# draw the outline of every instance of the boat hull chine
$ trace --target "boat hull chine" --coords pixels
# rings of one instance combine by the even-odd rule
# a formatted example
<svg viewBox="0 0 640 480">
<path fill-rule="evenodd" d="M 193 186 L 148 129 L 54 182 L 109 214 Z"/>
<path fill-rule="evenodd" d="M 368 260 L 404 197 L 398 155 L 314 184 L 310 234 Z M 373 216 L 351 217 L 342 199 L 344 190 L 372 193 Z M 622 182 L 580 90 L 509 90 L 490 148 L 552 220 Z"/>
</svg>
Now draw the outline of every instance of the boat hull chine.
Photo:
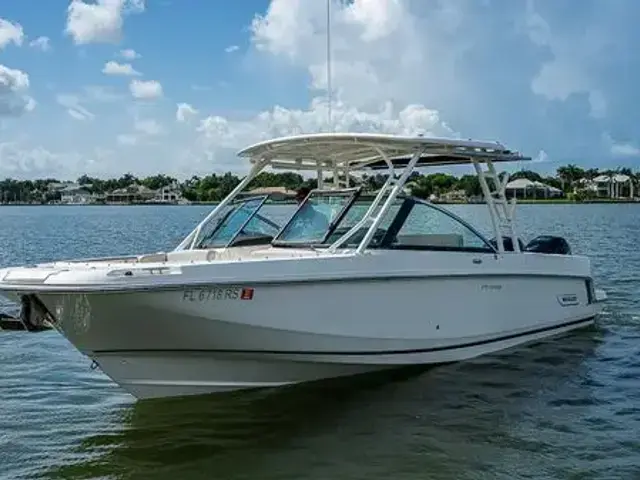
<svg viewBox="0 0 640 480">
<path fill-rule="evenodd" d="M 279 387 L 300 383 L 372 372 L 392 368 L 390 365 L 366 365 L 311 361 L 307 361 L 303 358 L 289 358 L 285 355 L 276 356 L 260 353 L 247 354 L 194 351 L 159 351 L 155 352 L 123 352 L 94 354 L 93 358 L 102 371 L 110 377 L 124 389 L 138 399 L 145 399 L 219 393 L 242 390 Z"/>
</svg>

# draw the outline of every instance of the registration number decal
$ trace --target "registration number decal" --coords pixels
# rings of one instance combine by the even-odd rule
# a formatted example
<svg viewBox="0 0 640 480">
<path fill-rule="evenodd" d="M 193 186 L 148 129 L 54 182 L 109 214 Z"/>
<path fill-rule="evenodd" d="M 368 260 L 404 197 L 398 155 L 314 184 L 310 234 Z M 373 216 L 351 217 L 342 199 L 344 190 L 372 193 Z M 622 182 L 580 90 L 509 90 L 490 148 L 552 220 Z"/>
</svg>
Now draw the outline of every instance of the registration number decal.
<svg viewBox="0 0 640 480">
<path fill-rule="evenodd" d="M 182 301 L 193 302 L 204 302 L 230 300 L 253 300 L 254 289 L 245 287 L 199 287 L 184 290 L 182 297 Z"/>
</svg>

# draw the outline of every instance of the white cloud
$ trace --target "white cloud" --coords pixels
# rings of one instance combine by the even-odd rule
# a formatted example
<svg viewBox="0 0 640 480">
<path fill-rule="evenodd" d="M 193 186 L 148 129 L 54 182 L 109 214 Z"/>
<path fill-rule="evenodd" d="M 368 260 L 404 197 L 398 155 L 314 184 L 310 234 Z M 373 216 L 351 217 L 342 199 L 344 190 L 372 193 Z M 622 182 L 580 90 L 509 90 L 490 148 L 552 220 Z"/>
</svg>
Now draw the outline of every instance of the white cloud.
<svg viewBox="0 0 640 480">
<path fill-rule="evenodd" d="M 236 157 L 237 150 L 252 143 L 276 136 L 302 132 L 326 131 L 327 104 L 321 99 L 316 99 L 305 109 L 289 109 L 278 107 L 240 118 L 225 118 L 213 115 L 204 118 L 192 129 L 182 129 L 178 132 L 163 128 L 157 120 L 148 118 L 135 119 L 132 132 L 112 132 L 113 137 L 102 131 L 100 136 L 113 151 L 97 156 L 94 140 L 88 143 L 86 149 L 86 159 L 101 161 L 100 165 L 92 164 L 91 169 L 84 163 L 84 151 L 70 152 L 68 158 L 62 154 L 50 157 L 50 166 L 33 170 L 32 176 L 40 176 L 46 171 L 53 171 L 56 177 L 75 178 L 83 173 L 97 172 L 105 176 L 118 176 L 127 171 L 140 175 L 148 175 L 161 172 L 184 178 L 195 174 L 207 174 L 212 172 L 233 171 L 239 174 L 246 174 L 247 164 Z M 336 102 L 333 110 L 334 124 L 338 130 L 361 131 L 381 131 L 408 134 L 422 133 L 443 136 L 455 136 L 454 132 L 442 122 L 436 112 L 415 104 L 397 111 L 389 102 L 376 110 L 365 111 Z M 74 148 L 80 148 L 79 142 L 73 142 Z M 113 145 L 109 145 L 108 138 L 114 138 Z M 78 106 L 67 98 L 69 105 Z"/>
<path fill-rule="evenodd" d="M 25 72 L 15 69 L 11 69 L 3 65 L 0 65 L 0 85 L 8 90 L 15 92 L 23 91 L 29 88 L 29 77 Z"/>
<path fill-rule="evenodd" d="M 141 146 L 158 145 L 149 141 L 149 137 L 156 137 L 165 133 L 164 129 L 160 123 L 154 119 L 142 119 L 136 118 L 134 122 L 134 132 L 130 133 L 124 133 L 116 135 L 116 140 L 119 145 L 130 148 L 136 146 Z"/>
<path fill-rule="evenodd" d="M 67 94 L 57 94 L 56 99 L 57 103 L 64 107 L 69 115 L 73 118 L 77 120 L 84 121 L 93 119 L 95 115 L 89 111 L 82 105 L 79 97 L 75 95 Z"/>
<path fill-rule="evenodd" d="M 614 76 L 613 82 L 630 81 L 628 76 L 615 75 L 612 65 L 628 64 L 631 22 L 623 28 L 620 22 L 631 13 L 615 2 L 589 1 L 582 16 L 569 15 L 553 2 L 507 2 L 500 8 L 493 2 L 469 2 L 465 0 L 353 0 L 332 2 L 332 95 L 347 105 L 374 112 L 383 102 L 390 101 L 398 109 L 416 102 L 436 111 L 468 136 L 494 138 L 534 154 L 542 148 L 558 162 L 577 153 L 593 157 L 598 155 L 583 136 L 599 137 L 604 121 L 612 116 L 612 91 L 603 80 L 603 75 Z M 278 58 L 277 68 L 307 72 L 314 96 L 327 90 L 326 3 L 297 0 L 272 0 L 265 14 L 256 16 L 251 26 L 251 43 L 264 60 Z M 618 46 L 616 62 L 612 60 L 606 48 L 613 43 Z M 572 136 L 556 134 L 568 123 L 574 126 Z M 597 15 L 608 8 L 607 15 Z"/>
<path fill-rule="evenodd" d="M 29 86 L 29 78 L 28 74 L 20 70 L 10 68 L 0 64 L 0 117 L 5 116 L 19 116 L 26 112 L 33 110 L 35 107 L 35 102 L 27 93 Z"/>
<path fill-rule="evenodd" d="M 44 147 L 31 145 L 25 140 L 0 142 L 0 171 L 5 176 L 15 178 L 45 178 L 74 179 L 85 173 L 93 175 L 102 173 L 105 166 L 109 166 L 106 160 L 107 152 L 96 148 L 81 154 L 75 151 L 55 152 Z"/>
<path fill-rule="evenodd" d="M 130 91 L 133 97 L 139 99 L 149 100 L 156 99 L 162 97 L 163 93 L 162 85 L 158 81 L 152 80 L 147 81 L 139 80 L 133 80 L 130 84 Z"/>
<path fill-rule="evenodd" d="M 334 3 L 332 14 L 332 81 L 335 96 L 350 104 L 365 108 L 372 108 L 387 100 L 392 100 L 398 104 L 414 103 L 418 99 L 429 101 L 431 97 L 447 95 L 459 82 L 459 77 L 453 70 L 458 52 L 456 45 L 448 38 L 440 8 L 432 2 L 429 17 L 419 18 L 409 10 L 409 2 L 401 0 L 356 0 L 352 2 Z M 272 0 L 265 16 L 257 16 L 252 23 L 252 43 L 258 51 L 287 59 L 293 65 L 304 68 L 310 76 L 312 89 L 324 91 L 327 87 L 326 33 L 326 2 L 306 2 L 295 0 Z M 427 70 L 437 71 L 439 75 L 424 75 Z"/>
<path fill-rule="evenodd" d="M 166 153 L 166 146 L 155 140 L 151 140 L 152 137 L 157 137 L 165 133 L 163 126 L 157 120 L 148 118 L 146 119 L 135 118 L 132 132 L 116 134 L 116 140 L 117 144 L 130 150 L 135 147 L 136 148 L 161 147 L 162 152 L 153 153 L 154 156 L 161 156 Z M 131 171 L 131 165 L 129 165 L 126 171 Z M 119 168 L 126 168 L 124 165 Z"/>
<path fill-rule="evenodd" d="M 21 46 L 23 42 L 24 38 L 24 34 L 23 29 L 21 25 L 17 23 L 13 23 L 1 18 L 0 19 L 0 50 L 4 48 L 11 43 L 15 44 L 17 46 Z"/>
<path fill-rule="evenodd" d="M 239 50 L 239 46 L 237 45 L 231 45 L 225 48 L 225 50 L 226 53 L 231 53 L 236 51 Z"/>
<path fill-rule="evenodd" d="M 29 42 L 29 46 L 33 48 L 38 49 L 44 52 L 51 50 L 51 46 L 49 38 L 45 36 L 41 36 Z"/>
<path fill-rule="evenodd" d="M 104 66 L 102 72 L 107 75 L 133 76 L 137 76 L 142 75 L 137 71 L 132 67 L 132 65 L 127 63 L 123 64 L 113 61 L 108 61 Z"/>
<path fill-rule="evenodd" d="M 124 49 L 119 51 L 119 53 L 121 57 L 126 59 L 129 60 L 133 60 L 141 57 L 142 56 L 135 51 L 136 50 L 130 49 Z"/>
<path fill-rule="evenodd" d="M 189 121 L 191 117 L 196 116 L 198 112 L 194 107 L 189 104 L 185 103 L 179 103 L 177 106 L 176 115 L 176 119 L 178 122 L 185 123 Z"/>
<path fill-rule="evenodd" d="M 540 150 L 536 156 L 532 159 L 532 162 L 536 163 L 540 163 L 548 161 L 548 155 L 544 150 Z"/>
<path fill-rule="evenodd" d="M 30 112 L 34 110 L 37 104 L 37 102 L 33 98 L 29 96 L 26 96 L 23 98 L 24 102 L 24 112 Z"/>
<path fill-rule="evenodd" d="M 616 143 L 611 146 L 611 154 L 618 157 L 640 157 L 640 148 L 632 144 L 628 143 Z"/>
<path fill-rule="evenodd" d="M 538 46 L 548 48 L 552 56 L 551 60 L 544 63 L 532 81 L 531 86 L 533 92 L 548 99 L 566 101 L 571 94 L 587 93 L 590 107 L 590 115 L 595 118 L 603 118 L 606 114 L 607 100 L 603 92 L 598 88 L 594 79 L 589 70 L 590 59 L 595 55 L 604 55 L 607 45 L 601 34 L 590 29 L 585 30 L 577 34 L 561 35 L 554 34 L 549 24 L 536 10 L 534 0 L 527 0 L 526 15 L 525 21 L 531 41 Z"/>
<path fill-rule="evenodd" d="M 113 88 L 104 86 L 96 85 L 90 85 L 83 88 L 87 98 L 92 101 L 104 103 L 108 103 L 123 99 L 124 95 L 115 91 Z"/>
<path fill-rule="evenodd" d="M 89 117 L 77 110 L 72 109 L 68 109 L 67 112 L 71 117 L 75 119 L 80 121 L 84 121 L 89 119 L 92 117 Z"/>
<path fill-rule="evenodd" d="M 603 92 L 595 88 L 590 90 L 588 98 L 590 109 L 590 115 L 594 118 L 599 119 L 603 118 L 607 115 L 607 111 L 608 107 L 606 99 Z"/>
<path fill-rule="evenodd" d="M 67 24 L 65 32 L 73 38 L 74 42 L 78 45 L 92 43 L 116 43 L 121 39 L 124 15 L 143 12 L 145 8 L 145 0 L 99 0 L 95 3 L 87 3 L 83 0 L 71 0 L 68 10 Z"/>
<path fill-rule="evenodd" d="M 275 137 L 297 134 L 327 131 L 328 110 L 326 102 L 321 99 L 314 99 L 307 110 L 286 109 L 278 106 L 270 111 L 265 111 L 248 120 L 234 121 L 218 116 L 209 116 L 201 120 L 197 129 L 205 146 L 210 149 L 223 148 L 238 149 L 253 143 Z M 421 105 L 409 105 L 398 112 L 389 101 L 375 111 L 364 111 L 339 103 L 332 106 L 332 124 L 335 131 L 380 132 L 408 135 L 446 136 L 450 137 L 458 135 L 446 123 L 442 122 L 437 111 L 431 110 Z"/>
<path fill-rule="evenodd" d="M 159 135 L 163 133 L 163 128 L 156 120 L 150 119 L 144 120 L 136 120 L 134 126 L 135 130 L 150 136 L 155 136 Z"/>
<path fill-rule="evenodd" d="M 11 177 L 20 177 L 26 174 L 28 176 L 37 175 L 43 172 L 53 171 L 62 165 L 58 157 L 42 147 L 32 148 L 26 148 L 18 142 L 0 142 L 0 171 L 2 171 L 4 176 Z"/>
<path fill-rule="evenodd" d="M 612 157 L 640 157 L 640 148 L 633 142 L 626 142 L 615 139 L 609 132 L 602 133 L 602 143 Z"/>
<path fill-rule="evenodd" d="M 128 146 L 132 146 L 137 144 L 137 138 L 135 135 L 131 134 L 121 134 L 116 136 L 117 142 L 121 145 Z"/>
</svg>

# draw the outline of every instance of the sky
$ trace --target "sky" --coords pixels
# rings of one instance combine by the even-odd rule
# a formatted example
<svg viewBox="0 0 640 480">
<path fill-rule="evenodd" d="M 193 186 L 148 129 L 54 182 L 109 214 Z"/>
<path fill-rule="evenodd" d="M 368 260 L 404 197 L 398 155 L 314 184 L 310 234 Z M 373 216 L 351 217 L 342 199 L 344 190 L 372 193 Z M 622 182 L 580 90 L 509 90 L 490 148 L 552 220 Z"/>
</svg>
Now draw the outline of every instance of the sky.
<svg viewBox="0 0 640 480">
<path fill-rule="evenodd" d="M 333 0 L 331 7 L 331 96 L 327 88 L 327 0 L 3 0 L 0 9 L 0 177 L 74 179 L 84 174 L 101 177 L 166 173 L 179 178 L 225 172 L 246 173 L 248 164 L 235 156 L 238 150 L 259 141 L 284 135 L 325 131 L 363 131 L 496 140 L 533 158 L 526 168 L 548 173 L 570 162 L 586 168 L 640 168 L 640 31 L 636 24 L 640 11 L 639 0 Z M 332 98 L 330 124 L 327 99 Z"/>
</svg>

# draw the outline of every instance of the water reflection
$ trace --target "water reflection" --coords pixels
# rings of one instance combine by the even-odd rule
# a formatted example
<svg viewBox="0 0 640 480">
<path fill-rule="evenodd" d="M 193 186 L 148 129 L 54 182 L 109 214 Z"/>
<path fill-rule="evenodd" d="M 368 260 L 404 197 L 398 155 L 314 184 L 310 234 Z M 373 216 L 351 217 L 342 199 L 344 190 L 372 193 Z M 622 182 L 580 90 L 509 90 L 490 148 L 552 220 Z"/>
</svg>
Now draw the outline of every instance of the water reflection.
<svg viewBox="0 0 640 480">
<path fill-rule="evenodd" d="M 602 406 L 590 368 L 604 333 L 595 327 L 562 337 L 495 356 L 425 370 L 415 368 L 268 391 L 140 402 L 124 408 L 119 414 L 117 430 L 107 433 L 98 433 L 82 440 L 74 460 L 44 473 L 45 478 L 175 478 L 186 479 L 213 478 L 381 478 L 516 478 L 525 454 L 529 468 L 553 476 L 562 465 L 572 438 L 558 442 L 557 435 L 573 436 L 569 418 L 558 414 L 558 409 L 596 409 Z M 550 406 L 555 409 L 552 416 L 545 412 Z M 559 463 L 548 462 L 557 455 Z M 563 452 L 554 450 L 563 444 Z"/>
</svg>

